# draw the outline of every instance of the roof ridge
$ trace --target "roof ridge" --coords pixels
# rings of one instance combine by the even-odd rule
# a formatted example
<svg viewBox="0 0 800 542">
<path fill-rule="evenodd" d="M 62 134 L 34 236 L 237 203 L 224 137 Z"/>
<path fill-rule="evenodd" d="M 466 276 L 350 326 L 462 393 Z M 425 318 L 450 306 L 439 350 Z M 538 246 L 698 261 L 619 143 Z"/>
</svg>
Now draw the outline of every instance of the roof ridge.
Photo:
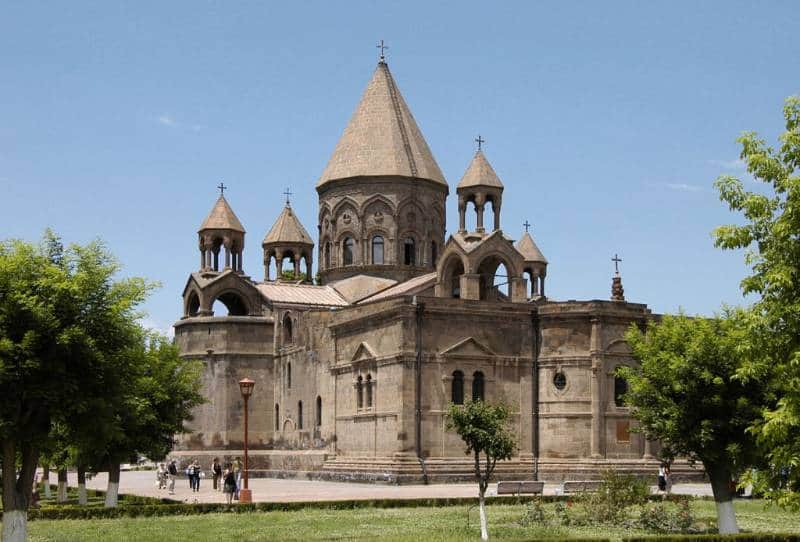
<svg viewBox="0 0 800 542">
<path fill-rule="evenodd" d="M 383 67 L 387 79 L 387 83 L 395 114 L 395 120 L 397 121 L 406 155 L 412 175 L 416 176 L 418 171 L 413 156 L 405 124 L 403 120 L 396 86 L 386 63 L 379 64 Z"/>
</svg>

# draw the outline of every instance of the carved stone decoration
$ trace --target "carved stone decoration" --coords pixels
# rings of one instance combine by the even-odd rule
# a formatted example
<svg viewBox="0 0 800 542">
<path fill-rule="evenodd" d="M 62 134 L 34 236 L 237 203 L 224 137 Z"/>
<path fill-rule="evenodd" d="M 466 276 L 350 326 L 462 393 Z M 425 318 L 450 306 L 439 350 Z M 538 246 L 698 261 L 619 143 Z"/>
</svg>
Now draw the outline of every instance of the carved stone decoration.
<svg viewBox="0 0 800 542">
<path fill-rule="evenodd" d="M 612 290 L 611 301 L 625 301 L 624 290 L 622 284 L 621 276 L 617 274 L 613 277 L 612 282 Z"/>
<path fill-rule="evenodd" d="M 384 219 L 383 214 L 381 211 L 377 211 L 373 214 L 375 222 L 379 224 L 383 222 Z"/>
<path fill-rule="evenodd" d="M 352 220 L 352 218 L 349 214 L 345 213 L 342 218 L 344 224 L 350 224 Z"/>
</svg>

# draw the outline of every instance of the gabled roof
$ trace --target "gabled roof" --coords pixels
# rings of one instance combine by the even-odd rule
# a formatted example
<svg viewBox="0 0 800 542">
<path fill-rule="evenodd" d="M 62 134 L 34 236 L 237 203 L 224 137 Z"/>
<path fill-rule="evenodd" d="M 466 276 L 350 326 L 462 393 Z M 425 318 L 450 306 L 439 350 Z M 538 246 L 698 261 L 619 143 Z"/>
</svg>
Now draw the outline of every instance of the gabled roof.
<svg viewBox="0 0 800 542">
<path fill-rule="evenodd" d="M 527 232 L 525 232 L 521 239 L 516 243 L 515 248 L 522 254 L 525 261 L 528 262 L 533 262 L 548 263 L 546 259 L 534 241 L 531 235 Z"/>
<path fill-rule="evenodd" d="M 334 289 L 327 286 L 320 286 L 304 284 L 288 284 L 276 282 L 257 283 L 256 287 L 263 296 L 273 303 L 305 305 L 308 306 L 325 306 L 340 307 L 348 305 L 348 302 L 337 293 Z"/>
<path fill-rule="evenodd" d="M 313 241 L 299 220 L 293 212 L 291 206 L 287 203 L 279 216 L 265 237 L 263 244 L 273 243 L 314 245 Z"/>
<path fill-rule="evenodd" d="M 354 276 L 337 281 L 329 283 L 328 286 L 336 290 L 344 299 L 350 303 L 354 303 L 358 301 L 395 285 L 397 281 L 387 278 L 370 276 L 370 275 L 359 274 Z"/>
<path fill-rule="evenodd" d="M 395 83 L 386 63 L 380 62 L 317 184 L 317 188 L 332 180 L 362 176 L 400 176 L 427 179 L 446 186 L 446 181 L 408 107 Z"/>
<path fill-rule="evenodd" d="M 224 230 L 232 230 L 245 233 L 244 228 L 224 196 L 220 195 L 211 211 L 201 226 L 199 231 L 211 229 Z"/>
<path fill-rule="evenodd" d="M 393 286 L 361 300 L 359 303 L 364 303 L 406 295 L 412 295 L 424 290 L 430 288 L 435 284 L 437 277 L 437 273 L 433 272 L 428 274 L 422 275 L 397 284 Z"/>
<path fill-rule="evenodd" d="M 457 189 L 476 186 L 480 186 L 493 187 L 502 189 L 503 185 L 496 173 L 482 151 L 478 149 L 457 187 Z"/>
</svg>

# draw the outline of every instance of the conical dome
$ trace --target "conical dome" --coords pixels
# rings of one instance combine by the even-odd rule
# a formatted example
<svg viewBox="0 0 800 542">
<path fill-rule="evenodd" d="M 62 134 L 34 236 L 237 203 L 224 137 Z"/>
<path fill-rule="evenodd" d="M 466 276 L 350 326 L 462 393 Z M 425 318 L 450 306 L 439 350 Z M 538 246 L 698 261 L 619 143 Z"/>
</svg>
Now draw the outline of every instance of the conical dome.
<svg viewBox="0 0 800 542">
<path fill-rule="evenodd" d="M 478 150 L 469 165 L 461 180 L 457 186 L 457 189 L 479 186 L 483 186 L 503 189 L 503 185 L 496 173 L 482 151 Z"/>
<path fill-rule="evenodd" d="M 398 176 L 427 179 L 446 186 L 446 181 L 408 107 L 397 87 L 386 63 L 380 62 L 317 184 L 317 188 L 332 180 L 362 176 Z"/>
<path fill-rule="evenodd" d="M 211 211 L 201 226 L 199 231 L 208 230 L 230 230 L 245 233 L 245 230 L 229 204 L 222 194 L 220 196 Z"/>
<path fill-rule="evenodd" d="M 521 239 L 516 243 L 515 248 L 523 255 L 525 262 L 547 263 L 546 259 L 534 241 L 531 235 L 527 232 L 525 232 Z"/>
<path fill-rule="evenodd" d="M 306 245 L 314 245 L 313 241 L 294 213 L 288 202 L 264 239 L 263 244 Z"/>
</svg>

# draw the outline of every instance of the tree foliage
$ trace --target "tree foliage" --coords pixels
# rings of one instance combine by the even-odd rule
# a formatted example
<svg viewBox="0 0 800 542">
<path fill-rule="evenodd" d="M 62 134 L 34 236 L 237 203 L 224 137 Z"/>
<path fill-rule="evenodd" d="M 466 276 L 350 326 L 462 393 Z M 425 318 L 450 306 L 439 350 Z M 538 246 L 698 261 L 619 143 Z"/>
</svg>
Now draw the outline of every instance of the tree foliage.
<svg viewBox="0 0 800 542">
<path fill-rule="evenodd" d="M 726 249 L 745 249 L 745 260 L 752 272 L 741 281 L 742 292 L 757 295 L 752 324 L 753 357 L 739 369 L 739 376 L 746 380 L 768 382 L 772 392 L 778 397 L 777 403 L 765 409 L 749 428 L 770 458 L 771 468 L 764 471 L 772 496 L 785 503 L 800 507 L 800 415 L 800 95 L 787 98 L 783 111 L 786 130 L 779 138 L 779 147 L 775 150 L 753 132 L 744 133 L 737 141 L 743 146 L 740 157 L 757 184 L 749 191 L 742 181 L 731 176 L 721 176 L 715 183 L 722 201 L 744 218 L 741 224 L 720 226 L 714 233 L 716 246 Z M 782 473 L 789 476 L 788 484 L 780 480 Z M 796 491 L 786 492 L 787 485 Z"/>
<path fill-rule="evenodd" d="M 729 503 L 731 499 L 730 481 L 745 470 L 761 462 L 754 436 L 746 430 L 759 418 L 761 410 L 771 402 L 765 385 L 757 380 L 742 380 L 736 375 L 748 360 L 747 340 L 750 316 L 743 310 L 728 310 L 721 316 L 710 318 L 690 318 L 682 314 L 675 316 L 666 315 L 660 323 L 650 322 L 644 332 L 633 324 L 625 335 L 640 366 L 619 368 L 619 374 L 628 381 L 629 388 L 625 398 L 647 439 L 661 441 L 664 458 L 686 457 L 702 462 L 711 480 L 715 498 L 718 503 Z"/>
</svg>

